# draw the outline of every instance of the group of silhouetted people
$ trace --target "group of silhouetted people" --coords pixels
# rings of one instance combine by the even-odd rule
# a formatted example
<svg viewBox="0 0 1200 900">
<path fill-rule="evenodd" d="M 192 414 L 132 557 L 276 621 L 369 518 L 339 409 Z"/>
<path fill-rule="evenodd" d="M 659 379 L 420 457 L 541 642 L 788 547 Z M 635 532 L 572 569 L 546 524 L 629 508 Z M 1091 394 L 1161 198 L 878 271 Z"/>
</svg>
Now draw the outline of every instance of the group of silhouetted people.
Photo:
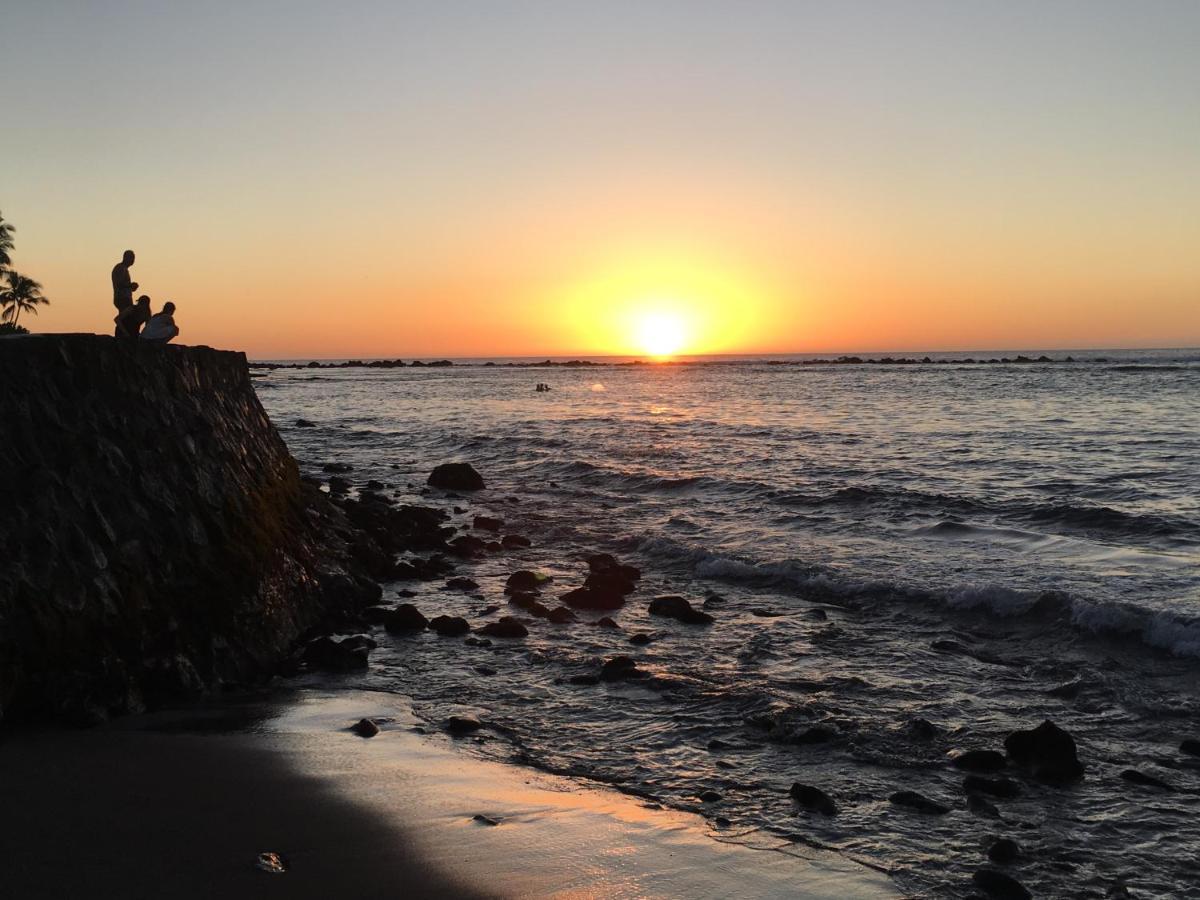
<svg viewBox="0 0 1200 900">
<path fill-rule="evenodd" d="M 118 311 L 115 319 L 115 336 L 119 338 L 134 338 L 150 342 L 165 344 L 178 335 L 179 330 L 174 321 L 175 305 L 168 300 L 157 314 L 152 314 L 149 295 L 141 295 L 134 303 L 133 296 L 139 285 L 131 279 L 130 268 L 134 263 L 136 254 L 131 250 L 126 250 L 121 261 L 112 269 L 113 301 Z"/>
</svg>

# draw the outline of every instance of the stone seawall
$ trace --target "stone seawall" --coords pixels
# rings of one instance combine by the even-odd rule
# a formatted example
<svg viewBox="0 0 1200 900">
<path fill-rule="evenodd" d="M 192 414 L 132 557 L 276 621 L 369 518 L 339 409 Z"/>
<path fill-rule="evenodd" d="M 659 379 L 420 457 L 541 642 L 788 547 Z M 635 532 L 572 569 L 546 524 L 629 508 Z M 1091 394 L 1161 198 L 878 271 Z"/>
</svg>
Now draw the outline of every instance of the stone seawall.
<svg viewBox="0 0 1200 900">
<path fill-rule="evenodd" d="M 252 680 L 275 664 L 303 631 L 340 605 L 350 607 L 378 596 L 378 588 L 347 570 L 340 513 L 300 479 L 296 465 L 252 389 L 245 355 L 202 347 L 146 346 L 93 335 L 49 335 L 0 339 L 0 705 L 6 718 L 49 717 L 90 721 L 219 684 Z"/>
</svg>

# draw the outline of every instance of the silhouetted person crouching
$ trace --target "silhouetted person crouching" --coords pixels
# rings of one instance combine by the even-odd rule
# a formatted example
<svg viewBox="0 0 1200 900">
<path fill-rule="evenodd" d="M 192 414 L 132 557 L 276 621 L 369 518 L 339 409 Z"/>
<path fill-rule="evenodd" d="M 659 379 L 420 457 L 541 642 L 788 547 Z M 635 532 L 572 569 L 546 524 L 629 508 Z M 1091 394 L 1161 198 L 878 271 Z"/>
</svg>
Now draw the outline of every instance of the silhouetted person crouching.
<svg viewBox="0 0 1200 900">
<path fill-rule="evenodd" d="M 179 334 L 179 329 L 175 324 L 173 316 L 175 309 L 175 305 L 169 301 L 164 304 L 161 312 L 151 317 L 140 334 L 140 339 L 146 341 L 155 343 L 166 344 Z"/>
<path fill-rule="evenodd" d="M 137 338 L 141 329 L 151 318 L 150 298 L 146 295 L 141 295 L 135 304 L 126 307 L 116 316 L 116 337 Z"/>
</svg>

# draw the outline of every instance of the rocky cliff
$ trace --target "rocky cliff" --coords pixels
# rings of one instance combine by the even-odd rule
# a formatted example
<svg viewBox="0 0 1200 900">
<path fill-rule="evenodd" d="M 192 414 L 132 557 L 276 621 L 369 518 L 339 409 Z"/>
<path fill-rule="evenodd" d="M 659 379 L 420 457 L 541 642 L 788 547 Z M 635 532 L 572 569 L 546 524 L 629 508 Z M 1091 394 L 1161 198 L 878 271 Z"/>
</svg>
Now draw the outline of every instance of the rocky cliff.
<svg viewBox="0 0 1200 900">
<path fill-rule="evenodd" d="M 298 635 L 325 616 L 370 601 L 379 588 L 348 570 L 344 518 L 314 488 L 301 482 L 296 464 L 266 415 L 251 385 L 245 355 L 202 347 L 146 346 L 91 334 L 0 338 L 0 710 L 8 719 L 47 716 L 88 721 L 215 685 L 253 680 L 286 653 Z"/>
</svg>

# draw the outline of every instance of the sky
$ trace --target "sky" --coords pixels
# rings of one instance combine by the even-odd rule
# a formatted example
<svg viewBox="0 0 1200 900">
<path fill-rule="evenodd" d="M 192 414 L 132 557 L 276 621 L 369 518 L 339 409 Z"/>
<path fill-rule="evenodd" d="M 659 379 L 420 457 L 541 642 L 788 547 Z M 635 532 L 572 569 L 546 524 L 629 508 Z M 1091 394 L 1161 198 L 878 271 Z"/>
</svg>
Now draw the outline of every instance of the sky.
<svg viewBox="0 0 1200 900">
<path fill-rule="evenodd" d="M 627 0 L 522 2 L 208 2 L 200 4 L 4 0 L 0 81 L 6 122 L 0 142 L 0 214 L 17 228 L 13 268 L 40 281 L 51 305 L 22 321 L 38 331 L 111 331 L 110 271 L 126 247 L 138 252 L 133 277 L 155 306 L 175 301 L 181 341 L 245 350 L 254 358 L 507 356 L 1200 346 L 1200 2 L 812 2 Z"/>
</svg>

